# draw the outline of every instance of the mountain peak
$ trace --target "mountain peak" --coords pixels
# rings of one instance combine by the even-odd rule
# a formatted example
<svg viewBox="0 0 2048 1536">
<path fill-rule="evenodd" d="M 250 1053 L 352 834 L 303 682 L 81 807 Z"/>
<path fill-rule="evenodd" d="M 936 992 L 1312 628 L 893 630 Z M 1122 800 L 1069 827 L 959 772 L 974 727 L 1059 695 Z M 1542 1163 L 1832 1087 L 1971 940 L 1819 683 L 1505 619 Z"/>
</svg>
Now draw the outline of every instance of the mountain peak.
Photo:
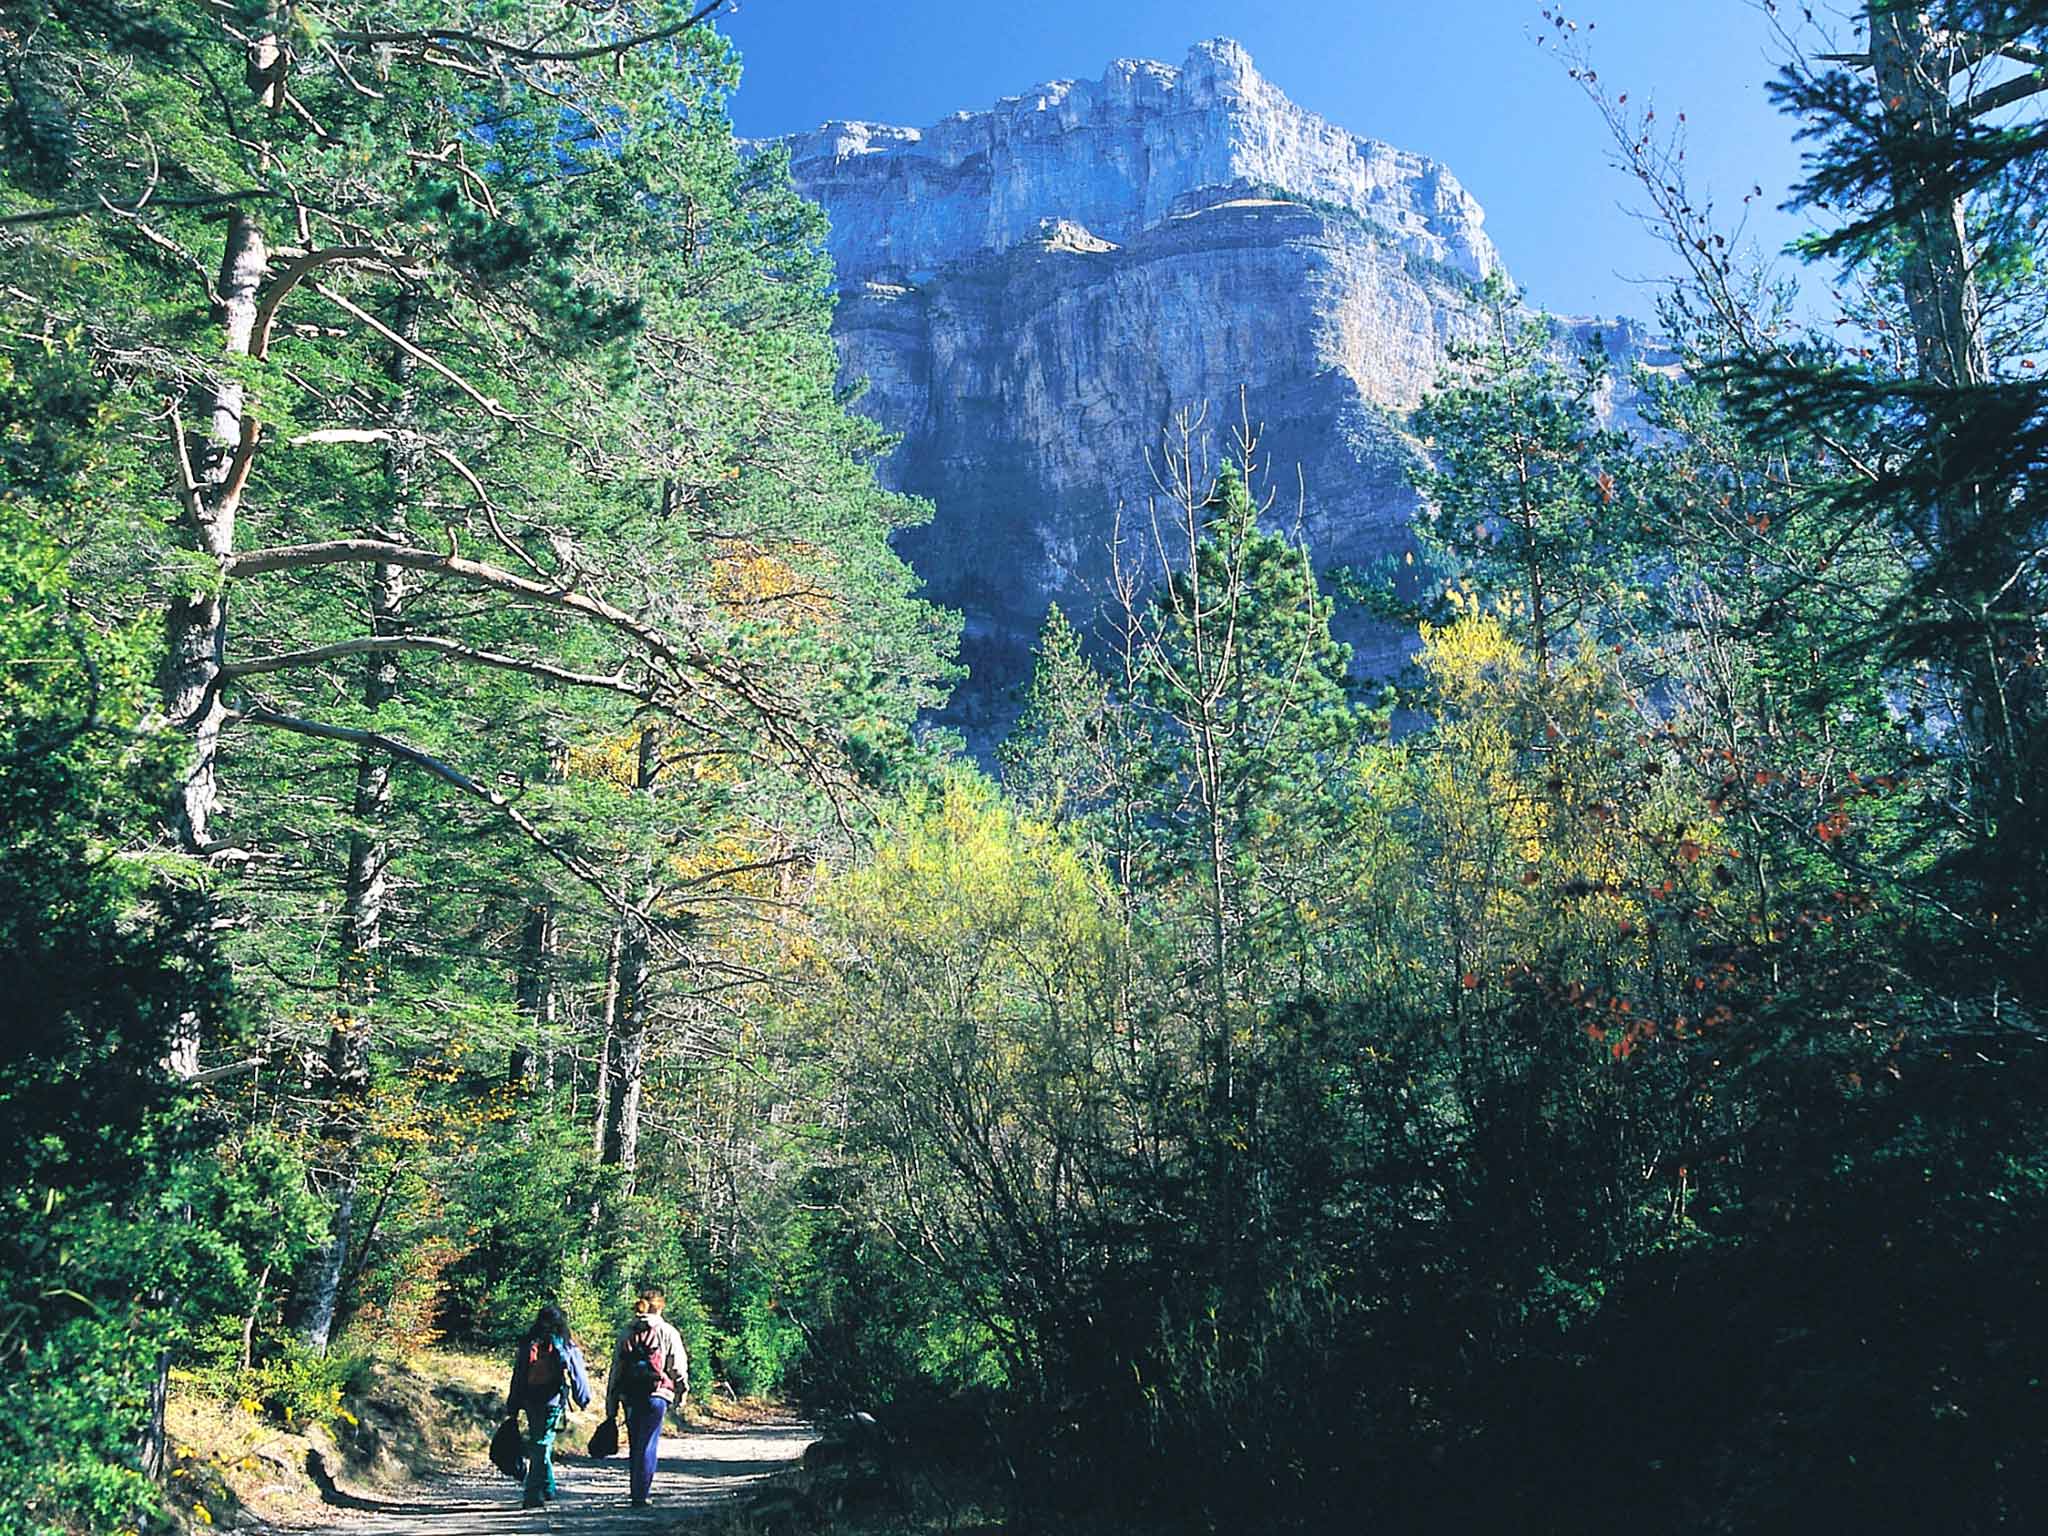
<svg viewBox="0 0 2048 1536">
<path fill-rule="evenodd" d="M 1219 36 L 1192 44 L 1182 68 L 1192 73 L 1206 69 L 1220 75 L 1258 78 L 1250 52 L 1235 39 Z"/>
<path fill-rule="evenodd" d="M 1479 334 L 1473 282 L 1498 265 L 1477 205 L 1442 164 L 1342 129 L 1292 103 L 1230 38 L 1196 42 L 1179 64 L 1121 58 L 1090 80 L 1051 80 L 922 128 L 839 122 L 787 141 L 798 188 L 825 205 L 842 291 L 833 322 L 846 379 L 866 382 L 860 404 L 899 444 L 879 468 L 889 485 L 932 500 L 935 518 L 896 540 L 936 601 L 962 611 L 968 680 L 945 717 L 984 748 L 1011 717 L 1049 603 L 1088 622 L 1117 584 L 1119 509 L 1146 506 L 1159 434 L 1184 409 L 1217 424 L 1248 408 L 1269 427 L 1260 443 L 1289 491 L 1285 506 L 1325 562 L 1366 566 L 1398 562 L 1415 504 L 1402 416 L 1437 376 L 1449 349 Z M 1398 665 L 1398 637 L 1358 623 L 1344 637 L 1382 671 Z"/>
<path fill-rule="evenodd" d="M 1115 60 L 1093 81 L 1055 80 L 921 128 L 841 121 L 786 138 L 800 186 L 833 209 L 832 249 L 842 280 L 852 284 L 885 269 L 912 275 L 1035 240 L 1045 219 L 1067 219 L 1119 244 L 1160 222 L 1204 188 L 1255 187 L 1343 210 L 1378 227 L 1406 250 L 1479 278 L 1499 265 L 1477 204 L 1440 163 L 1340 128 L 1296 105 L 1256 71 L 1248 50 L 1231 38 L 1196 42 L 1178 67 L 1151 60 Z"/>
</svg>

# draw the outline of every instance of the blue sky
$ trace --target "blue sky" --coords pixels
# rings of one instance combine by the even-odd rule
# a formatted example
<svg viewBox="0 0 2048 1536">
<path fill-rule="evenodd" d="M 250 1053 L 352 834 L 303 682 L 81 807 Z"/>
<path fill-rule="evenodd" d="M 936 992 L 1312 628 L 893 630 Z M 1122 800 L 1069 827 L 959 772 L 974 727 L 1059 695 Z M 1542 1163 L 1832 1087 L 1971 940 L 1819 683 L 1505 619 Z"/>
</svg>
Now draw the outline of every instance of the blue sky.
<svg viewBox="0 0 2048 1536">
<path fill-rule="evenodd" d="M 742 52 L 746 75 L 732 109 L 739 132 L 758 137 L 813 127 L 832 117 L 924 125 L 957 108 L 977 108 L 1051 78 L 1094 78 L 1116 56 L 1179 61 L 1192 41 L 1222 35 L 1244 43 L 1261 72 L 1300 104 L 1349 129 L 1443 160 L 1486 208 L 1488 229 L 1532 301 L 1560 313 L 1650 315 L 1654 297 L 1635 280 L 1668 272 L 1673 260 L 1632 217 L 1631 184 L 1612 168 L 1604 128 L 1556 59 L 1530 41 L 1543 24 L 1538 0 L 1298 0 L 1263 5 L 1192 0 L 748 0 L 723 24 Z M 1692 182 L 1732 212 L 1753 183 L 1767 192 L 1749 228 L 1759 243 L 1775 251 L 1804 226 L 1774 209 L 1799 170 L 1789 124 L 1771 109 L 1762 85 L 1776 70 L 1772 34 L 1750 0 L 1573 0 L 1574 19 L 1593 22 L 1593 57 L 1604 83 L 1656 104 L 1662 122 L 1686 112 Z"/>
</svg>

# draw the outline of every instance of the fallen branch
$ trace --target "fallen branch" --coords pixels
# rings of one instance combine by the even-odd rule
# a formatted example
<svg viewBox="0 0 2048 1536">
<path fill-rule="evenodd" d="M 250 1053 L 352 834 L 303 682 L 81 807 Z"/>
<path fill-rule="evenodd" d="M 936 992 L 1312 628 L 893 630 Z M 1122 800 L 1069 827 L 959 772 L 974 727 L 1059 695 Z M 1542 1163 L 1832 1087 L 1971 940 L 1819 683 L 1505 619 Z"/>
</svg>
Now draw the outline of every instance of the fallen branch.
<svg viewBox="0 0 2048 1536">
<path fill-rule="evenodd" d="M 179 1079 L 178 1084 L 179 1088 L 192 1088 L 254 1071 L 261 1065 L 261 1058 L 251 1058 L 242 1061 L 205 1070 Z"/>
</svg>

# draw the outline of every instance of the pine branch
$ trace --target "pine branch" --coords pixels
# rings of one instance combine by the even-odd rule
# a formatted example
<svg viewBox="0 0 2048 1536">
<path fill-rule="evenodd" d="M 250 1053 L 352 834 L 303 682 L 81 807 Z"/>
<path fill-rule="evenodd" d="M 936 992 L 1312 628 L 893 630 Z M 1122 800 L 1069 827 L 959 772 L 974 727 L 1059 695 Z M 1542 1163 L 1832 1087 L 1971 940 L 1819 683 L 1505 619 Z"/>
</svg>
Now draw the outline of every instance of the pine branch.
<svg viewBox="0 0 2048 1536">
<path fill-rule="evenodd" d="M 333 34 L 335 41 L 360 46 L 386 46 L 467 47 L 526 63 L 570 63 L 621 55 L 647 45 L 671 39 L 693 29 L 725 7 L 729 0 L 709 0 L 693 13 L 675 23 L 610 41 L 571 48 L 545 48 L 513 42 L 466 29 L 434 28 L 411 30 L 340 31 Z"/>
<path fill-rule="evenodd" d="M 682 670 L 686 661 L 656 629 L 619 608 L 566 587 L 551 586 L 454 553 L 443 553 L 385 540 L 347 539 L 308 544 L 269 547 L 229 556 L 222 562 L 228 579 L 341 564 L 389 564 L 446 576 L 587 617 L 625 633 L 665 663 Z"/>
<path fill-rule="evenodd" d="M 352 655 L 410 651 L 427 652 L 570 686 L 615 692 L 645 702 L 654 690 L 630 679 L 622 672 L 601 675 L 576 672 L 544 662 L 474 648 L 445 638 L 420 635 L 360 637 L 331 644 L 223 665 L 218 674 L 224 684 L 240 678 L 286 671 Z"/>
<path fill-rule="evenodd" d="M 226 722 L 259 725 L 317 739 L 329 740 L 379 751 L 422 770 L 491 807 L 506 818 L 546 854 L 630 923 L 643 922 L 639 909 L 611 890 L 599 872 L 585 859 L 556 842 L 525 816 L 510 800 L 441 759 L 390 735 L 291 716 L 261 706 L 229 716 Z"/>
</svg>

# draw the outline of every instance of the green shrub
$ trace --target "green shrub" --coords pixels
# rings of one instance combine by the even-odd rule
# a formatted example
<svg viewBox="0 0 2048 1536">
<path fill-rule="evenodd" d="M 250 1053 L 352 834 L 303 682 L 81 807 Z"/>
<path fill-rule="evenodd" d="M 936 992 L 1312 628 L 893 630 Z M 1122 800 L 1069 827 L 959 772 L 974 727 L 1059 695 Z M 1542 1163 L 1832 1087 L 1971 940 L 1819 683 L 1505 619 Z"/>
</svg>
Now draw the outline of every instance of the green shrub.
<svg viewBox="0 0 2048 1536">
<path fill-rule="evenodd" d="M 539 1306 L 550 1301 L 565 1307 L 580 1338 L 594 1332 L 599 1319 L 589 1300 L 603 1295 L 588 1213 L 616 1181 L 614 1171 L 593 1168 L 581 1129 L 542 1119 L 531 1126 L 531 1137 L 511 1137 L 484 1145 L 448 1195 L 450 1223 L 463 1240 L 462 1253 L 442 1271 L 441 1323 L 450 1336 L 488 1346 L 515 1339 L 529 1326 Z M 581 1298 L 573 1310 L 565 1298 Z"/>
<path fill-rule="evenodd" d="M 65 1531 L 111 1532 L 139 1527 L 158 1510 L 157 1492 L 141 1471 L 136 1458 L 157 1351 L 147 1332 L 138 1336 L 127 1321 L 92 1316 L 69 1321 L 28 1346 L 21 1369 L 7 1373 L 0 1395 L 0 1536 L 42 1536 Z"/>
<path fill-rule="evenodd" d="M 806 1348 L 803 1333 L 778 1300 L 763 1287 L 755 1285 L 740 1289 L 733 1298 L 734 1330 L 718 1336 L 715 1353 L 719 1374 L 741 1396 L 764 1396 L 778 1392 L 792 1379 L 794 1367 Z"/>
<path fill-rule="evenodd" d="M 271 1358 L 256 1365 L 243 1379 L 242 1392 L 285 1426 L 296 1430 L 314 1423 L 332 1425 L 344 1417 L 344 1398 L 366 1385 L 372 1361 L 368 1355 L 338 1351 L 322 1354 L 293 1339 Z"/>
</svg>

